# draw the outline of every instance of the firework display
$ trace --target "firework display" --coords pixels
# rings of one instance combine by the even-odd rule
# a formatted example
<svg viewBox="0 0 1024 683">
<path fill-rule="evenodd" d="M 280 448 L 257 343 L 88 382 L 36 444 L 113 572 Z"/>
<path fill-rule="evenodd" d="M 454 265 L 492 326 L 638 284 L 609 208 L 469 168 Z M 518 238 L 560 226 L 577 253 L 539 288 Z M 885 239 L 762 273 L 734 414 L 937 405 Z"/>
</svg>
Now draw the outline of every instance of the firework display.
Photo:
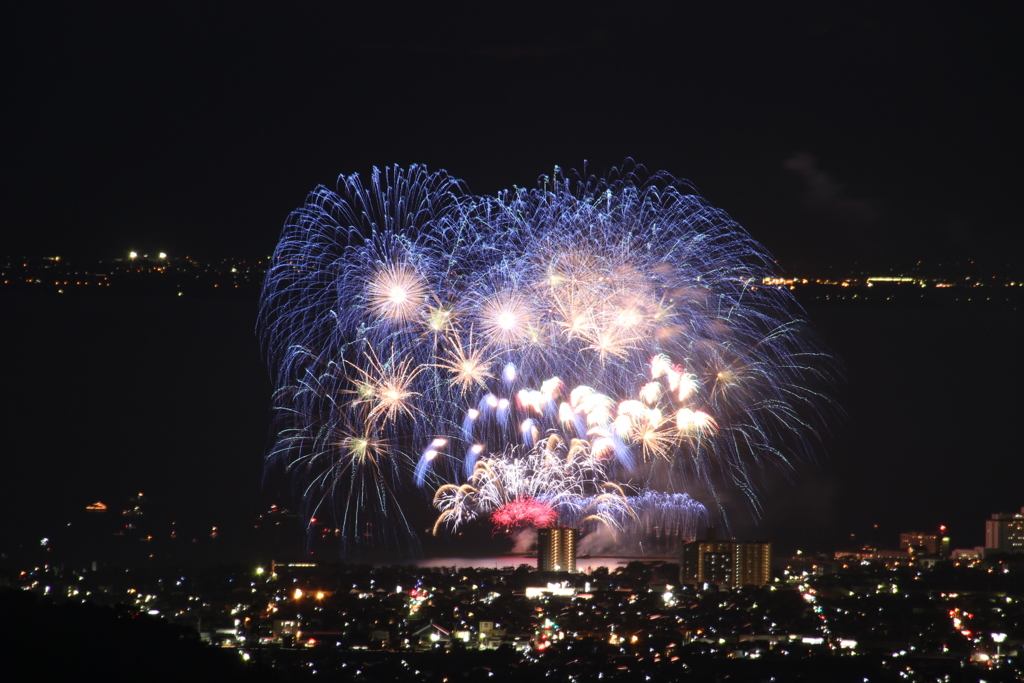
<svg viewBox="0 0 1024 683">
<path fill-rule="evenodd" d="M 562 524 L 633 537 L 653 527 L 685 537 L 697 535 L 726 492 L 739 492 L 756 514 L 767 473 L 789 472 L 809 454 L 821 426 L 822 389 L 829 387 L 831 360 L 809 340 L 799 309 L 787 290 L 762 284 L 776 272 L 768 254 L 742 228 L 683 183 L 665 174 L 620 173 L 604 179 L 554 173 L 536 187 L 477 197 L 450 175 L 415 166 L 341 177 L 337 191 L 318 187 L 287 222 L 263 287 L 259 327 L 274 383 L 278 436 L 268 455 L 268 468 L 284 468 L 297 488 L 306 518 L 331 513 L 346 547 L 415 541 L 410 509 L 431 500 L 437 511 L 434 534 L 483 518 L 501 529 Z"/>
</svg>

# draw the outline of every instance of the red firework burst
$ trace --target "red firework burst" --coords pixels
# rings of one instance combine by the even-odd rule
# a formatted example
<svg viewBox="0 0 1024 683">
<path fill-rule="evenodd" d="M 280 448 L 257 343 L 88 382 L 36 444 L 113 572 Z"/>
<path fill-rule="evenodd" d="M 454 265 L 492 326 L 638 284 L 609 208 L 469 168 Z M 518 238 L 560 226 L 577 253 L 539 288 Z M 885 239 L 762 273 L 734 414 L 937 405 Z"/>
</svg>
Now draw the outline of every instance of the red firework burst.
<svg viewBox="0 0 1024 683">
<path fill-rule="evenodd" d="M 554 523 L 557 519 L 557 513 L 550 504 L 533 498 L 526 497 L 516 499 L 496 509 L 491 515 L 491 521 L 498 527 L 508 531 L 518 527 L 545 527 Z"/>
</svg>

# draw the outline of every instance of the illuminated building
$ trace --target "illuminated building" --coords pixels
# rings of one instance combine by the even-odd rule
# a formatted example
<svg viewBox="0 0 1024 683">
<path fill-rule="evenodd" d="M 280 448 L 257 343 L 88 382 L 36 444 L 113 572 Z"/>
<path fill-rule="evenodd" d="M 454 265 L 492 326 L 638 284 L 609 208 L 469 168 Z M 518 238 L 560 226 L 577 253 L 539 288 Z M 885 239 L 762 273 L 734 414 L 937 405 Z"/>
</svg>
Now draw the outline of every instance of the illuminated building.
<svg viewBox="0 0 1024 683">
<path fill-rule="evenodd" d="M 950 538 L 933 533 L 917 532 L 906 532 L 900 534 L 900 550 L 909 550 L 912 548 L 924 548 L 928 554 L 946 557 L 950 554 Z"/>
<path fill-rule="evenodd" d="M 576 549 L 578 534 L 578 529 L 567 527 L 550 527 L 538 529 L 538 571 L 553 571 L 576 572 Z"/>
<path fill-rule="evenodd" d="M 914 557 L 909 550 L 878 549 L 867 547 L 857 551 L 836 551 L 835 560 L 877 563 L 890 568 L 909 565 Z"/>
<path fill-rule="evenodd" d="M 991 519 L 986 521 L 986 550 L 994 552 L 1017 553 L 1024 553 L 1024 506 L 1019 513 L 998 513 L 992 514 Z"/>
<path fill-rule="evenodd" d="M 705 540 L 689 542 L 683 545 L 680 571 L 682 583 L 699 584 L 714 584 L 720 587 L 736 588 L 747 585 L 766 585 L 771 579 L 771 544 L 766 542 L 744 542 Z"/>
</svg>

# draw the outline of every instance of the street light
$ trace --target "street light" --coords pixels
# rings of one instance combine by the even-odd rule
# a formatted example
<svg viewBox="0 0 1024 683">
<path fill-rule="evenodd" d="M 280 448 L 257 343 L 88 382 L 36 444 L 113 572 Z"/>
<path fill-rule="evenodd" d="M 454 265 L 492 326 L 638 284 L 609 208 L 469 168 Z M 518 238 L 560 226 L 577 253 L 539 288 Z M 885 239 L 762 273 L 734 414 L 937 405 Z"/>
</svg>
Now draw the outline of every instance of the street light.
<svg viewBox="0 0 1024 683">
<path fill-rule="evenodd" d="M 998 662 L 1001 655 L 1000 650 L 1001 643 L 1005 641 L 1006 637 L 1006 633 L 992 633 L 991 636 L 992 640 L 996 643 L 997 647 L 996 658 Z"/>
</svg>

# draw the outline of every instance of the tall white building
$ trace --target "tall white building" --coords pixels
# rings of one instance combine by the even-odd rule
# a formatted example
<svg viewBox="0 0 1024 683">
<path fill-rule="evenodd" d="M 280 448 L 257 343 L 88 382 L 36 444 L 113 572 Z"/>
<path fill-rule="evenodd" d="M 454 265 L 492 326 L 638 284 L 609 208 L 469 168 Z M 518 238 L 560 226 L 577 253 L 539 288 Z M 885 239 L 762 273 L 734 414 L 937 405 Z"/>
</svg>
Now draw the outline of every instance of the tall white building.
<svg viewBox="0 0 1024 683">
<path fill-rule="evenodd" d="M 576 545 L 579 531 L 575 528 L 563 527 L 538 528 L 538 570 L 543 571 L 576 572 Z"/>
<path fill-rule="evenodd" d="M 1017 553 L 1024 553 L 1024 506 L 1019 513 L 996 513 L 992 515 L 991 519 L 986 521 L 986 549 L 994 552 Z"/>
<path fill-rule="evenodd" d="M 747 585 L 763 586 L 771 581 L 771 544 L 766 542 L 706 541 L 692 541 L 683 545 L 681 556 L 680 577 L 683 584 L 715 584 L 720 587 L 737 588 Z"/>
</svg>

